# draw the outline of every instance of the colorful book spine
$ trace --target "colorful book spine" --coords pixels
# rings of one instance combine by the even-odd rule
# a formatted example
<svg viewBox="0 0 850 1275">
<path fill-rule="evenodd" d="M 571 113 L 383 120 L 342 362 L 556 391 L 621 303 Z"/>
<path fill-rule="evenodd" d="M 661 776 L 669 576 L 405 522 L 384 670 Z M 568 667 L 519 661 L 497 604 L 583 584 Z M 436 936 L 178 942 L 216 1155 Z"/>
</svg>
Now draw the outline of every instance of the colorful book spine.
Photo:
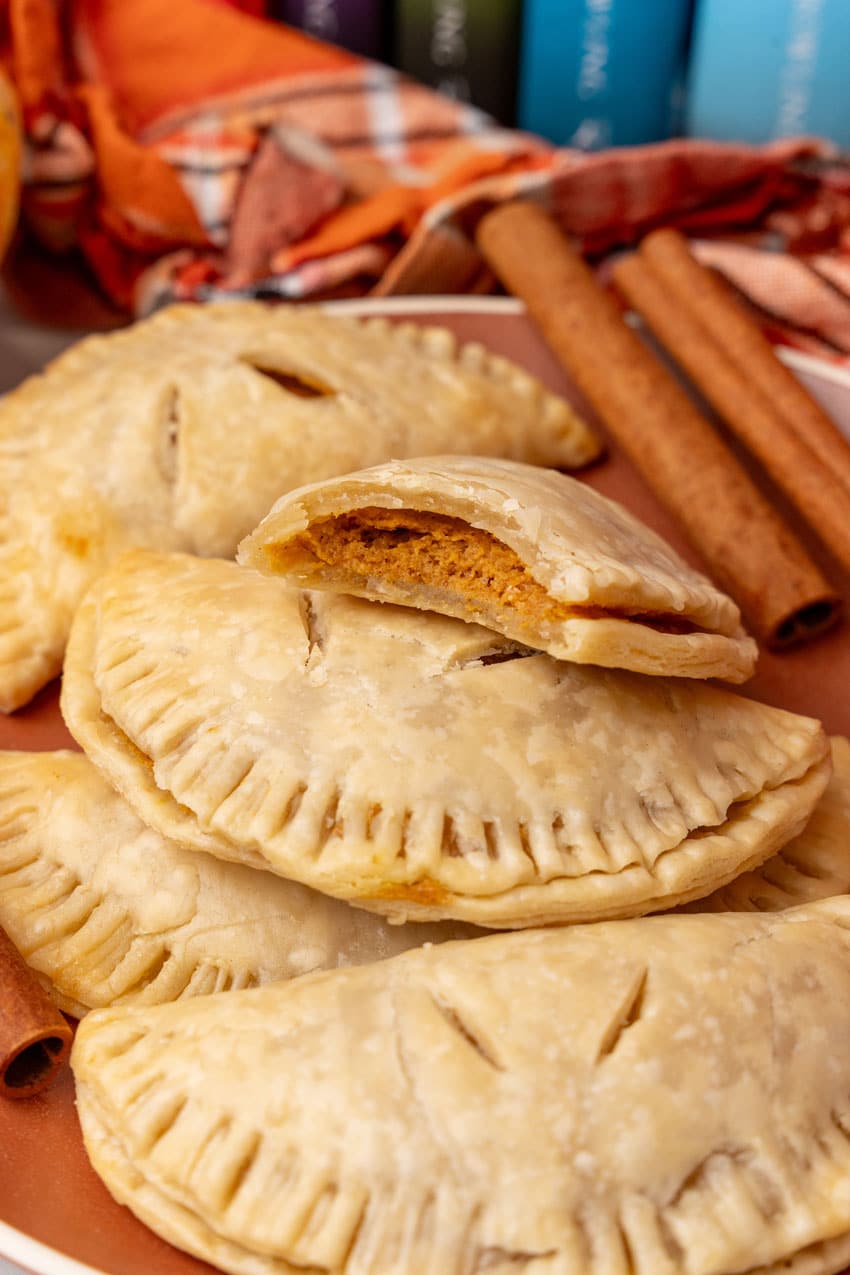
<svg viewBox="0 0 850 1275">
<path fill-rule="evenodd" d="M 691 0 L 525 0 L 520 68 L 519 123 L 522 128 L 542 135 L 559 144 L 591 150 L 613 145 L 628 145 L 664 139 L 675 131 L 684 75 L 691 15 Z"/>
<path fill-rule="evenodd" d="M 395 63 L 403 72 L 457 100 L 469 102 L 507 124 L 514 123 L 518 64 L 521 0 L 397 0 L 395 11 Z"/>
<path fill-rule="evenodd" d="M 850 0 L 710 0 L 700 0 L 696 15 L 687 118 L 688 131 L 693 135 L 759 143 L 780 137 L 817 134 L 831 139 L 843 148 L 850 148 Z"/>
<path fill-rule="evenodd" d="M 374 58 L 380 57 L 383 52 L 382 0 L 273 0 L 270 8 L 273 16 L 318 38 L 344 47 L 363 56 Z"/>
</svg>

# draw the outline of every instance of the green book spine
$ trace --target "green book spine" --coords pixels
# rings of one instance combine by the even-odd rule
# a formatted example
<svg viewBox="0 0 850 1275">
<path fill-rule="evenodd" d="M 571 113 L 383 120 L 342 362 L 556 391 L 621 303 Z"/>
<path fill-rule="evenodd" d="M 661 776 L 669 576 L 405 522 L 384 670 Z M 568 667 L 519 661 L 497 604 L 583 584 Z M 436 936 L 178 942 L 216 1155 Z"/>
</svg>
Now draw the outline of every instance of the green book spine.
<svg viewBox="0 0 850 1275">
<path fill-rule="evenodd" d="M 455 99 L 472 103 L 505 124 L 514 123 L 518 67 L 521 0 L 396 0 L 395 25 L 396 65 L 405 73 Z"/>
</svg>

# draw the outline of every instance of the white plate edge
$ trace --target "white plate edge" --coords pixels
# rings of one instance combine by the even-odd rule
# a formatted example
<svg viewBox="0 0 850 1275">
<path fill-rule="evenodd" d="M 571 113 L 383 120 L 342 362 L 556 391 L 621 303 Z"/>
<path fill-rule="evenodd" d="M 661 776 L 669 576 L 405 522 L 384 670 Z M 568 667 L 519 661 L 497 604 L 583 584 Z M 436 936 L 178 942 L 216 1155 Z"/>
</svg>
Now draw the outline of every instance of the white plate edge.
<svg viewBox="0 0 850 1275">
<path fill-rule="evenodd" d="M 403 296 L 359 298 L 323 303 L 321 308 L 333 313 L 367 316 L 386 313 L 435 314 L 441 313 L 483 315 L 520 315 L 526 312 L 524 304 L 516 298 L 497 296 L 467 297 L 461 296 Z M 789 347 L 774 347 L 781 361 L 791 368 L 850 389 L 850 369 Z"/>
<path fill-rule="evenodd" d="M 21 1265 L 36 1275 L 108 1275 L 100 1268 L 95 1268 L 82 1263 L 35 1239 L 4 1222 L 0 1221 L 0 1253 L 4 1259 Z"/>
<path fill-rule="evenodd" d="M 322 303 L 320 308 L 329 312 L 357 315 L 408 313 L 439 313 L 500 314 L 519 315 L 525 313 L 525 307 L 521 301 L 512 297 L 488 296 L 477 297 L 444 295 L 400 295 L 388 297 L 355 298 Z"/>
<path fill-rule="evenodd" d="M 818 357 L 787 347 L 775 347 L 777 354 L 781 361 L 795 371 L 803 372 L 814 377 L 840 385 L 846 389 L 850 389 L 850 368 L 828 362 Z"/>
</svg>

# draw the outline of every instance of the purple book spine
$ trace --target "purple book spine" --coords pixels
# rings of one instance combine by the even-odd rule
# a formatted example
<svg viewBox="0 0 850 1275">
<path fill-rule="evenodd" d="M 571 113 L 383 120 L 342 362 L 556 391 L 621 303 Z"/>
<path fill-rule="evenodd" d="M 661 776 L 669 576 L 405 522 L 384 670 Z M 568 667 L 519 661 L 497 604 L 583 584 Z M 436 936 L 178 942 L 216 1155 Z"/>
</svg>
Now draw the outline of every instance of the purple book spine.
<svg viewBox="0 0 850 1275">
<path fill-rule="evenodd" d="M 278 0 L 272 6 L 273 15 L 317 38 L 340 45 L 364 56 L 380 57 L 382 32 L 381 14 L 382 0 Z"/>
</svg>

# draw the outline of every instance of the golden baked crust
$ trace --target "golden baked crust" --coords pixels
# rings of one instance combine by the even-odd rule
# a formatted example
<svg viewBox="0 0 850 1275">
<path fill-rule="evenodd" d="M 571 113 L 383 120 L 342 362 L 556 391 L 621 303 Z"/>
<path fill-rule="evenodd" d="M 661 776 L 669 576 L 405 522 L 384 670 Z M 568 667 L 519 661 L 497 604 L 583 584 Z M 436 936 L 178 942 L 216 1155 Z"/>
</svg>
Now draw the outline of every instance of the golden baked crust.
<svg viewBox="0 0 850 1275">
<path fill-rule="evenodd" d="M 227 556 L 279 495 L 294 486 L 399 455 L 454 449 L 514 456 L 535 462 L 574 468 L 596 457 L 600 444 L 570 408 L 524 371 L 476 346 L 461 348 L 447 330 L 329 316 L 315 309 L 247 303 L 173 307 L 126 330 L 81 341 L 56 360 L 43 375 L 31 378 L 0 403 L 0 709 L 15 709 L 58 672 L 71 615 L 87 585 L 117 554 L 134 545 Z"/>
<path fill-rule="evenodd" d="M 182 848 L 145 826 L 83 754 L 62 751 L 39 753 L 0 752 L 0 923 L 62 1010 L 80 1017 L 90 1009 L 118 1003 L 151 1004 L 278 981 L 311 971 L 384 959 L 419 944 L 476 935 L 475 929 L 457 924 L 391 926 L 379 918 L 279 877 Z"/>
<path fill-rule="evenodd" d="M 775 911 L 838 895 L 850 894 L 850 741 L 837 735 L 830 740 L 834 772 L 825 791 L 803 831 L 757 869 L 742 874 L 726 886 L 688 907 L 692 911 Z"/>
<path fill-rule="evenodd" d="M 229 563 L 136 552 L 103 576 L 77 613 L 66 662 L 61 706 L 73 734 L 147 822 L 189 845 L 256 864 L 387 915 L 429 920 L 449 916 L 488 926 L 516 927 L 646 912 L 700 897 L 768 856 L 802 828 L 830 772 L 827 742 L 818 723 L 685 679 L 662 679 L 565 663 L 517 648 L 494 633 L 447 617 L 330 594 L 303 594 Z"/>
<path fill-rule="evenodd" d="M 561 659 L 650 673 L 743 681 L 753 672 L 757 645 L 744 633 L 736 605 L 623 508 L 567 476 L 514 462 L 475 457 L 446 456 L 393 462 L 285 494 L 238 551 L 238 561 L 302 587 L 325 589 L 432 610 L 481 624 Z"/>
<path fill-rule="evenodd" d="M 388 1275 L 462 1275 L 474 1271 L 574 1275 L 827 1275 L 842 1269 L 850 1248 L 850 903 L 845 897 L 773 915 L 671 916 L 501 936 L 413 952 L 376 966 L 309 976 L 284 985 L 165 1007 L 101 1011 L 82 1024 L 72 1055 L 82 1129 L 91 1160 L 113 1195 L 169 1241 L 237 1275 Z"/>
</svg>

